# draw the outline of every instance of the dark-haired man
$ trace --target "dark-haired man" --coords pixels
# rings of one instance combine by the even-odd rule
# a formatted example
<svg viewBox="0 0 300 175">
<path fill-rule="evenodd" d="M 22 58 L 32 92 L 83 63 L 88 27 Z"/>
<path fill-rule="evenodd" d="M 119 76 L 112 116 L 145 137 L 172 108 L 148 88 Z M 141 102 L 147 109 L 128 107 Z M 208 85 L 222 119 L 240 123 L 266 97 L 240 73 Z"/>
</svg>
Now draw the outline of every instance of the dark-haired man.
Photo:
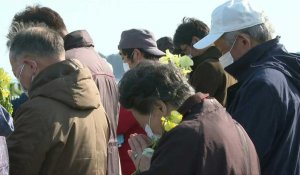
<svg viewBox="0 0 300 175">
<path fill-rule="evenodd" d="M 133 68 L 142 61 L 146 59 L 156 61 L 162 56 L 166 54 L 157 48 L 157 44 L 153 33 L 147 30 L 143 29 L 129 29 L 131 30 L 126 30 L 122 32 L 120 41 L 118 46 L 119 52 L 121 56 L 124 63 L 128 65 L 129 68 Z M 119 148 L 120 157 L 122 169 L 122 173 L 126 175 L 130 175 L 135 171 L 135 167 L 133 163 L 128 155 L 128 150 L 130 149 L 129 145 L 128 140 L 131 134 L 137 133 L 141 134 L 145 134 L 144 130 L 139 125 L 133 116 L 132 113 L 121 106 L 118 128 L 117 133 L 120 137 L 124 137 L 124 142 Z"/>
<path fill-rule="evenodd" d="M 214 97 L 224 106 L 226 105 L 227 91 L 228 87 L 235 83 L 235 81 L 230 75 L 225 72 L 223 67 L 220 63 L 219 58 L 221 55 L 221 53 L 216 47 L 212 46 L 202 49 L 197 49 L 193 47 L 193 45 L 208 34 L 209 30 L 207 25 L 201 21 L 194 18 L 183 18 L 182 24 L 179 25 L 175 32 L 174 37 L 174 44 L 176 48 L 180 48 L 183 53 L 191 57 L 194 63 L 192 67 L 192 71 L 190 74 L 190 78 L 189 80 L 192 86 L 195 88 L 196 92 L 208 93 L 210 96 Z"/>
<path fill-rule="evenodd" d="M 129 29 L 131 30 L 126 30 L 122 32 L 120 41 L 118 46 L 119 52 L 124 62 L 128 64 L 129 68 L 133 68 L 134 67 L 140 62 L 145 59 L 152 60 L 158 60 L 160 57 L 165 55 L 165 53 L 157 48 L 157 44 L 155 39 L 153 33 L 147 30 L 143 29 Z"/>
</svg>

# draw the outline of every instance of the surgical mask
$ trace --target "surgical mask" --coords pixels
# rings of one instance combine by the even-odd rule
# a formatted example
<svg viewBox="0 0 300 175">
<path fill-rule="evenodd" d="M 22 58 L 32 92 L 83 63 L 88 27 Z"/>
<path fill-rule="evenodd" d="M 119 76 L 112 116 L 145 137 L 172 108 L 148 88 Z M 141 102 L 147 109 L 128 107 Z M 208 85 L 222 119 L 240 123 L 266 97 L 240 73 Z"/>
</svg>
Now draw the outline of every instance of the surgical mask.
<svg viewBox="0 0 300 175">
<path fill-rule="evenodd" d="M 151 126 L 151 118 L 152 116 L 151 113 L 148 121 L 148 124 L 146 124 L 145 129 L 144 129 L 147 135 L 152 141 L 153 142 L 154 142 L 160 139 L 161 136 L 153 133 L 153 132 L 150 126 Z"/>
<path fill-rule="evenodd" d="M 123 68 L 125 73 L 126 72 L 130 69 L 128 63 L 123 63 Z"/>
<path fill-rule="evenodd" d="M 220 57 L 219 60 L 221 64 L 223 67 L 224 68 L 230 65 L 234 62 L 234 60 L 230 52 L 231 52 L 231 51 L 235 44 L 237 37 L 236 37 L 234 41 L 232 46 L 231 46 L 230 50 Z"/>
</svg>

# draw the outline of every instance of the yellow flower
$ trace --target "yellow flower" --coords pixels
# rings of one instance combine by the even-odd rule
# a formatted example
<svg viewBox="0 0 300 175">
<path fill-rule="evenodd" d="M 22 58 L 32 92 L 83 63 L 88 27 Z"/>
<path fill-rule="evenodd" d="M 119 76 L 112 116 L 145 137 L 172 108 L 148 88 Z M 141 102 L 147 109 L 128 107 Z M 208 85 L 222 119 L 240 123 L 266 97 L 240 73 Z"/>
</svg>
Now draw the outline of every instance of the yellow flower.
<svg viewBox="0 0 300 175">
<path fill-rule="evenodd" d="M 188 67 L 193 66 L 193 61 L 190 57 L 186 56 L 182 56 L 180 60 L 180 66 L 186 68 L 190 68 Z"/>
<path fill-rule="evenodd" d="M 168 132 L 169 131 L 178 125 L 182 120 L 183 116 L 178 112 L 174 110 L 172 111 L 171 112 L 170 116 L 164 117 L 164 116 L 161 118 L 162 124 L 165 130 L 166 131 Z"/>
<path fill-rule="evenodd" d="M 10 93 L 10 91 L 6 89 L 3 89 L 2 92 L 3 98 L 5 98 L 9 97 Z"/>
<path fill-rule="evenodd" d="M 175 55 L 174 55 L 167 50 L 166 51 L 166 55 L 162 57 L 159 59 L 160 63 L 165 64 L 173 63 L 180 71 L 183 75 L 186 75 L 192 71 L 191 67 L 193 64 L 193 60 L 187 56 Z"/>
<path fill-rule="evenodd" d="M 164 64 L 168 64 L 169 62 L 169 57 L 165 56 L 164 56 L 160 58 L 159 61 L 160 63 Z"/>
<path fill-rule="evenodd" d="M 10 91 L 9 91 L 11 79 L 9 75 L 5 72 L 3 68 L 0 68 L 0 103 L 3 107 L 7 109 L 10 114 L 12 114 L 12 104 L 10 102 Z"/>
</svg>

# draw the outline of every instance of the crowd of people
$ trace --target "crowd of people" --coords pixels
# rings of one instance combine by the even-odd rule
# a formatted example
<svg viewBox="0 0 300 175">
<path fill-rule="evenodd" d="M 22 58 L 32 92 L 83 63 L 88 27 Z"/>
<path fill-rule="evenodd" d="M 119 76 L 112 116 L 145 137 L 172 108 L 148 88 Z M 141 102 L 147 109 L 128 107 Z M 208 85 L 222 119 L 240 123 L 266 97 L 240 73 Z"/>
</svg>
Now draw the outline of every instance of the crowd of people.
<svg viewBox="0 0 300 175">
<path fill-rule="evenodd" d="M 279 41 L 279 36 L 273 36 L 273 28 L 264 12 L 253 7 L 249 0 L 230 0 L 216 7 L 212 13 L 210 27 L 198 19 L 185 17 L 175 30 L 173 37 L 164 37 L 157 40 L 152 32 L 146 29 L 129 29 L 122 31 L 118 45 L 119 55 L 127 70 L 119 82 L 115 79 L 111 65 L 95 51 L 93 41 L 87 30 L 68 31 L 62 17 L 50 7 L 29 6 L 14 15 L 7 36 L 7 44 L 12 71 L 22 87 L 24 93 L 19 101 L 14 101 L 14 112 L 12 116 L 0 105 L 0 174 L 23 175 L 45 174 L 82 175 L 94 174 L 99 175 L 155 175 L 159 174 L 166 175 L 234 174 L 239 175 L 300 174 L 300 118 L 300 54 L 289 53 Z M 193 62 L 190 74 L 184 75 L 173 63 L 163 64 L 158 60 L 166 54 L 167 50 L 172 53 L 189 56 Z"/>
</svg>

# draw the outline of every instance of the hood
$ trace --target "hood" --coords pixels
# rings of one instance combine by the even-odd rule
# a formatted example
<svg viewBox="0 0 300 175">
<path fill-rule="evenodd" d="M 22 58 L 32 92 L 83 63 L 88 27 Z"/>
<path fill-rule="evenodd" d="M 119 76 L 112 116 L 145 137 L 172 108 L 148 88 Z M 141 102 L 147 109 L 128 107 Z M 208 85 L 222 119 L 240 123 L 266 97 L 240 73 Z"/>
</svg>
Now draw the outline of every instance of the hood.
<svg viewBox="0 0 300 175">
<path fill-rule="evenodd" d="M 300 90 L 300 54 L 290 53 L 287 52 L 283 45 L 279 44 L 278 44 L 273 48 L 273 52 L 270 52 L 271 56 L 267 57 L 268 61 L 261 61 L 251 65 L 252 68 L 259 67 L 267 67 L 275 69 L 281 72 L 291 80 L 295 86 L 297 86 Z"/>
<path fill-rule="evenodd" d="M 12 133 L 13 130 L 14 132 L 13 120 L 12 118 L 6 110 L 1 104 L 0 106 L 0 136 L 4 136 L 6 137 L 11 133 Z"/>
<path fill-rule="evenodd" d="M 74 48 L 83 47 L 94 47 L 93 41 L 89 34 L 86 30 L 78 30 L 73 32 L 72 32 L 65 36 L 64 39 L 64 46 L 65 50 L 69 50 Z"/>
<path fill-rule="evenodd" d="M 280 71 L 288 77 L 293 83 L 295 85 L 300 89 L 300 56 L 299 54 L 295 54 L 289 53 L 285 55 L 284 54 L 284 58 L 282 55 L 274 55 L 271 60 L 270 62 L 266 63 L 263 65 L 252 65 L 255 66 L 263 66 L 273 68 Z"/>
<path fill-rule="evenodd" d="M 29 98 L 32 99 L 39 96 L 50 98 L 63 103 L 73 108 L 84 109 L 94 109 L 99 107 L 101 103 L 98 90 L 93 80 L 90 72 L 88 68 L 84 68 L 78 60 L 68 59 L 50 66 L 41 71 L 34 79 L 32 83 L 32 86 L 29 92 Z"/>
</svg>

